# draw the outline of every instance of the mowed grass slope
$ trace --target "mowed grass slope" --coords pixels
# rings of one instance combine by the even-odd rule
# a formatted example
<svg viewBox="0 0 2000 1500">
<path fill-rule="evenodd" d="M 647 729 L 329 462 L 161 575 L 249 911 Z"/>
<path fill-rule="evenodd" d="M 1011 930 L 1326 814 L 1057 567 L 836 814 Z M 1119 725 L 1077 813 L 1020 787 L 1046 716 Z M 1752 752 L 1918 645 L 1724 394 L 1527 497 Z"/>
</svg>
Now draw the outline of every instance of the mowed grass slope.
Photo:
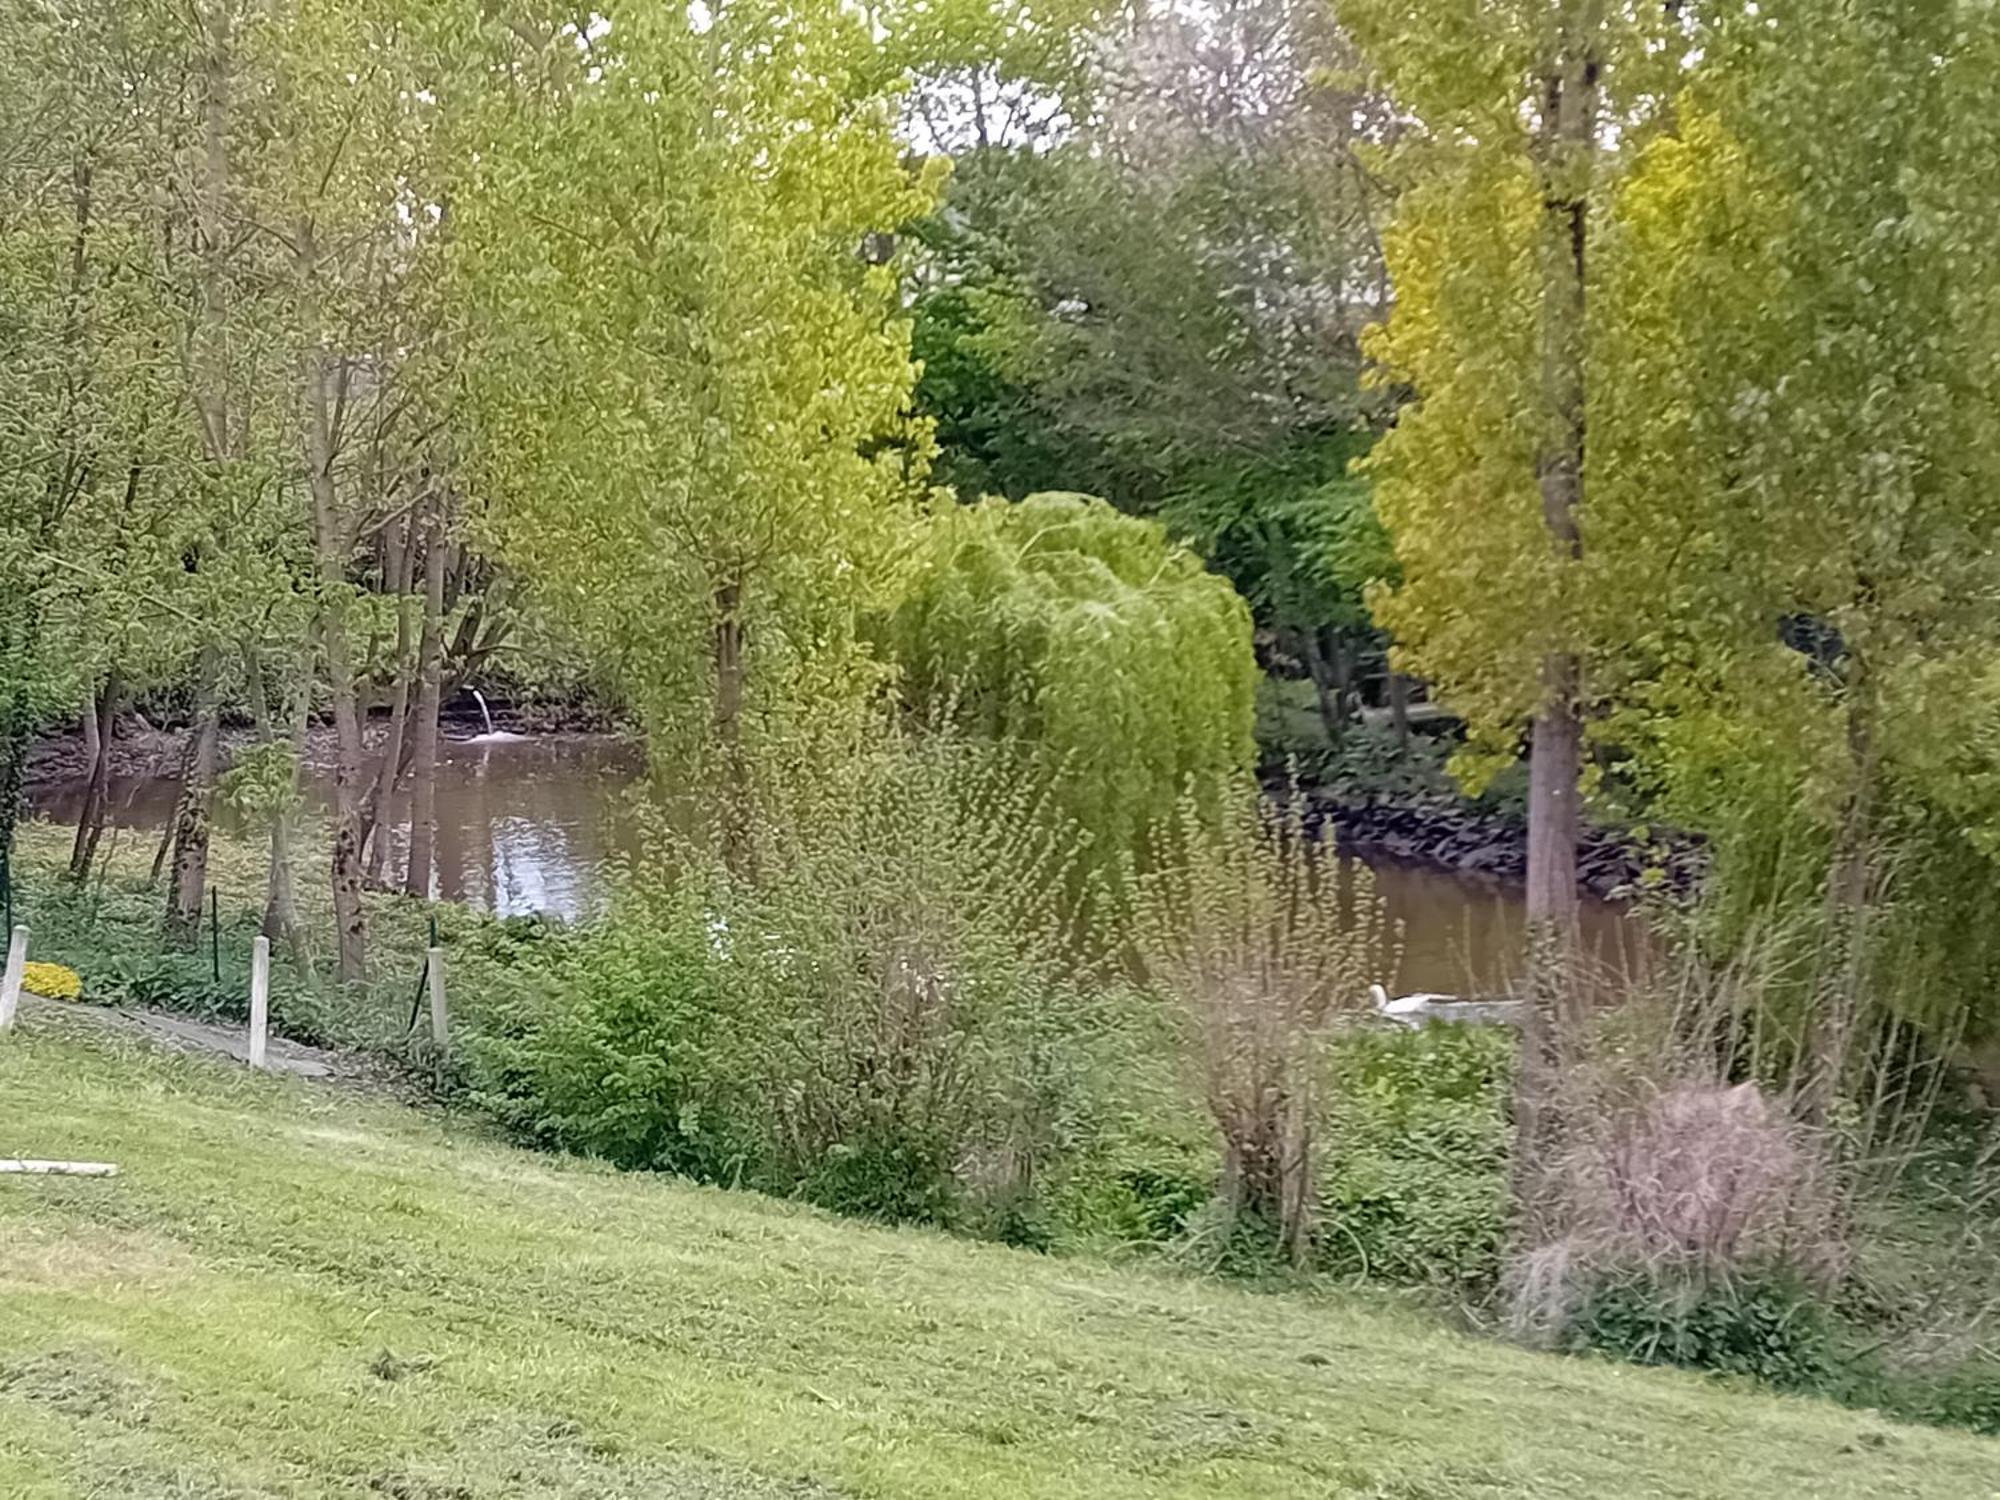
<svg viewBox="0 0 2000 1500">
<path fill-rule="evenodd" d="M 0 1045 L 0 1154 L 116 1160 L 117 1180 L 0 1177 L 0 1497 L 44 1496 L 747 1497 L 1410 1497 L 1989 1497 L 2000 1493 L 2000 1443 L 1892 1425 L 1863 1413 L 1724 1390 L 1699 1379 L 1519 1353 L 1346 1302 L 1277 1296 L 845 1223 L 761 1198 L 600 1171 L 487 1143 L 463 1126 L 375 1099 L 144 1051 L 139 1044 L 32 1015 Z"/>
</svg>

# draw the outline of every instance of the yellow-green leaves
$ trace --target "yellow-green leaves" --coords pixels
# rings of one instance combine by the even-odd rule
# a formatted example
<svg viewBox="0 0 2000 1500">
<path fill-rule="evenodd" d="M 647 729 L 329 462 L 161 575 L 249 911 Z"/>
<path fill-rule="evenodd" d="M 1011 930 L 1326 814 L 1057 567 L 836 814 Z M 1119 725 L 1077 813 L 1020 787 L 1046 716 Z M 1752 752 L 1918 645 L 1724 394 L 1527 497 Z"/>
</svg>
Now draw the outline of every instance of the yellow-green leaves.
<svg viewBox="0 0 2000 1500">
<path fill-rule="evenodd" d="M 1096 856 L 1114 864 L 1172 810 L 1192 784 L 1207 795 L 1250 764 L 1255 671 L 1248 609 L 1226 581 L 1204 570 L 1195 555 L 1169 542 L 1160 525 L 1120 514 L 1101 501 L 1082 496 L 1050 494 L 940 510 L 929 519 L 918 541 L 908 595 L 883 623 L 883 640 L 902 671 L 902 696 L 920 718 L 1023 744 L 1056 787 L 1061 808 L 1096 839 Z"/>
<path fill-rule="evenodd" d="M 863 255 L 868 236 L 893 232 L 931 206 L 936 176 L 904 164 L 860 18 L 836 4 L 718 6 L 702 26 L 672 7 L 606 5 L 582 75 L 498 101 L 465 199 L 454 205 L 474 462 L 489 500 L 493 539 L 643 711 L 665 750 L 699 744 L 716 688 L 710 641 L 724 614 L 744 632 L 750 685 L 810 682 L 816 655 L 845 641 L 925 467 L 926 438 L 904 418 L 913 374 L 894 272 Z M 762 697 L 752 720 L 788 711 L 782 691 Z"/>
</svg>

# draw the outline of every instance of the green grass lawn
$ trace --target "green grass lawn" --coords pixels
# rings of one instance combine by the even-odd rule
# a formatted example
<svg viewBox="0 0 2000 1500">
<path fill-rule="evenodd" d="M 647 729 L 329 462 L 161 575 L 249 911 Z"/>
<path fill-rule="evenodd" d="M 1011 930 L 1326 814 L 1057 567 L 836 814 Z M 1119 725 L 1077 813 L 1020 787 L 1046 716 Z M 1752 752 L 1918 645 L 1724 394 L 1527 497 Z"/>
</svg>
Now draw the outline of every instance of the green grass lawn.
<svg viewBox="0 0 2000 1500">
<path fill-rule="evenodd" d="M 115 1160 L 116 1180 L 0 1177 L 0 1496 L 803 1497 L 1397 1496 L 1990 1497 L 2000 1493 L 2000 1442 L 1888 1424 L 1869 1414 L 1727 1390 L 1696 1378 L 1532 1355 L 1458 1337 L 1382 1307 L 1249 1291 L 851 1224 L 752 1196 L 627 1176 L 496 1146 L 453 1121 L 322 1086 L 252 1077 L 219 1063 L 164 1056 L 43 1013 L 0 1041 L 0 1153 Z"/>
</svg>

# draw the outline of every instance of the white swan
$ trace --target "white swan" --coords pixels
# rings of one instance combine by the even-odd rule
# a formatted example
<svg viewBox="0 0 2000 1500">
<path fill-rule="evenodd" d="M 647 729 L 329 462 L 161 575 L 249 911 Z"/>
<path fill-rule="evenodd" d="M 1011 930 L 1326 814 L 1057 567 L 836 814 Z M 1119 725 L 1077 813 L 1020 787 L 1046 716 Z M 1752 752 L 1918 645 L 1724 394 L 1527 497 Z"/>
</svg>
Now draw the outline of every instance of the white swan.
<svg viewBox="0 0 2000 1500">
<path fill-rule="evenodd" d="M 1468 1000 L 1446 994 L 1420 992 L 1392 999 L 1385 987 L 1375 982 L 1368 989 L 1376 1013 L 1388 1021 L 1414 1029 L 1433 1021 L 1474 1024 L 1520 1024 L 1522 1003 L 1515 1000 Z"/>
</svg>

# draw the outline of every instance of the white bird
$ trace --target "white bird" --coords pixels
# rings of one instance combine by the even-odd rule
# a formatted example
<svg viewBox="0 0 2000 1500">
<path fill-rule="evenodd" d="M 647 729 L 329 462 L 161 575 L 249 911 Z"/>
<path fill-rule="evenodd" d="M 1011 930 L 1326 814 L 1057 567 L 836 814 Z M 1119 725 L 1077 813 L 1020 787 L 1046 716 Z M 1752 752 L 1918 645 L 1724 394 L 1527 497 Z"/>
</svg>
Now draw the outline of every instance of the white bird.
<svg viewBox="0 0 2000 1500">
<path fill-rule="evenodd" d="M 1430 1021 L 1483 1024 L 1519 1024 L 1522 1002 L 1511 1000 L 1467 1000 L 1444 994 L 1420 992 L 1392 999 L 1383 985 L 1374 982 L 1368 990 L 1376 1012 L 1385 1019 L 1412 1029 L 1420 1028 Z"/>
</svg>

